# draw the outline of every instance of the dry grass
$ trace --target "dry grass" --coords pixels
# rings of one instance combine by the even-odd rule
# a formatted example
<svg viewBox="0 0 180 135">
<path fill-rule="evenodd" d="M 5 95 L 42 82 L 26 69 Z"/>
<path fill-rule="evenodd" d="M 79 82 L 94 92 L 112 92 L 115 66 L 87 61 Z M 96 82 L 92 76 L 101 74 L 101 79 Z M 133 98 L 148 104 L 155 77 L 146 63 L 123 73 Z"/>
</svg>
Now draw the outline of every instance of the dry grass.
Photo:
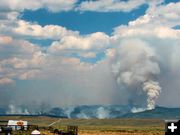
<svg viewBox="0 0 180 135">
<path fill-rule="evenodd" d="M 164 135 L 164 133 L 162 132 L 151 133 L 149 132 L 150 133 L 146 133 L 136 132 L 137 133 L 131 132 L 118 132 L 104 131 L 105 132 L 97 131 L 81 131 L 77 134 L 80 135 Z M 48 132 L 50 131 L 41 131 L 42 135 L 53 135 L 55 134 Z"/>
<path fill-rule="evenodd" d="M 88 119 L 90 120 L 82 119 L 61 119 L 60 122 L 56 123 L 53 127 L 58 129 L 65 130 L 67 125 L 77 125 L 79 128 L 79 135 L 164 135 L 164 122 L 163 120 L 155 119 L 101 119 L 103 120 L 95 119 Z M 0 120 L 7 120 L 11 119 L 16 120 L 26 120 L 33 124 L 37 125 L 41 127 L 46 127 L 51 123 L 58 120 L 58 118 L 42 117 L 37 117 L 23 116 L 14 116 L 4 117 L 0 116 Z M 41 130 L 42 135 L 53 135 L 53 134 L 46 130 Z"/>
</svg>

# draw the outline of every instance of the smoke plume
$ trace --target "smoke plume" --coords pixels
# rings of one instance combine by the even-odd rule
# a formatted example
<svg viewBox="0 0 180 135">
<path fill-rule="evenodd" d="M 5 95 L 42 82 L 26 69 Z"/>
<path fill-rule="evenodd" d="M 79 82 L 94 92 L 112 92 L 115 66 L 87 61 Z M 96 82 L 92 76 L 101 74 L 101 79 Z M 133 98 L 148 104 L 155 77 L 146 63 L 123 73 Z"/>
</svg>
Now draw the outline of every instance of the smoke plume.
<svg viewBox="0 0 180 135">
<path fill-rule="evenodd" d="M 23 109 L 22 107 L 19 107 L 12 104 L 11 103 L 8 107 L 8 112 L 7 110 L 6 114 L 27 114 L 25 115 L 30 114 L 26 108 Z"/>
<path fill-rule="evenodd" d="M 148 97 L 147 102 L 147 109 L 154 109 L 155 105 L 155 101 L 158 97 L 161 90 L 161 87 L 160 87 L 158 82 L 150 81 L 146 82 L 145 81 L 143 89 L 147 94 Z"/>
<path fill-rule="evenodd" d="M 117 82 L 122 89 L 123 86 L 125 90 L 129 90 L 129 93 L 134 96 L 134 95 L 138 95 L 139 96 L 130 100 L 133 100 L 133 104 L 136 104 L 137 100 L 141 100 L 140 102 L 145 104 L 145 108 L 139 110 L 150 110 L 155 108 L 155 104 L 156 100 L 158 97 L 161 90 L 161 87 L 160 87 L 158 82 L 156 82 L 156 77 L 160 72 L 159 63 L 158 65 L 157 57 L 155 54 L 154 50 L 145 42 L 137 39 L 129 39 L 121 42 L 120 46 L 117 50 L 115 55 L 114 58 L 115 63 L 112 66 L 113 71 L 115 74 L 117 81 Z M 144 100 L 144 96 L 146 96 L 146 101 L 141 101 Z M 143 98 L 139 99 L 140 98 L 139 94 Z"/>
</svg>

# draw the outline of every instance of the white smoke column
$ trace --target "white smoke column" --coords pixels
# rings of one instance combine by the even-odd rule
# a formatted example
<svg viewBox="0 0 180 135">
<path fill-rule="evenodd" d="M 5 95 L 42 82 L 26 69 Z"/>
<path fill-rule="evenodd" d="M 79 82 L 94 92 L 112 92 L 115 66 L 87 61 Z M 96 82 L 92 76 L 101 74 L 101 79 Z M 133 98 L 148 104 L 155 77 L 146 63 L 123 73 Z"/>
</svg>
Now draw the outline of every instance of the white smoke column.
<svg viewBox="0 0 180 135">
<path fill-rule="evenodd" d="M 143 89 L 146 93 L 147 92 L 148 97 L 147 102 L 147 109 L 150 110 L 154 109 L 155 105 L 155 101 L 158 97 L 161 90 L 161 87 L 160 87 L 158 82 L 150 81 L 146 82 L 145 81 Z"/>
<path fill-rule="evenodd" d="M 102 119 L 109 118 L 109 111 L 103 108 L 104 107 L 99 107 L 97 110 L 96 115 L 97 113 L 97 117 L 98 119 Z"/>
<path fill-rule="evenodd" d="M 24 115 L 30 114 L 28 111 L 28 109 L 23 109 L 20 107 L 18 107 L 12 104 L 11 104 L 7 107 L 9 107 L 7 112 L 5 113 L 8 114 L 26 114 Z"/>
<path fill-rule="evenodd" d="M 16 114 L 17 113 L 16 108 L 13 104 L 11 104 L 7 107 L 9 107 L 9 112 L 8 110 L 7 114 Z"/>
<path fill-rule="evenodd" d="M 142 88 L 137 91 L 141 90 L 141 92 L 145 92 L 147 96 L 147 107 L 145 108 L 140 109 L 140 110 L 144 110 L 148 109 L 149 110 L 154 108 L 155 106 L 155 102 L 158 97 L 161 90 L 161 87 L 160 87 L 158 82 L 153 81 L 156 76 L 160 73 L 160 70 L 155 53 L 152 47 L 151 47 L 145 42 L 141 40 L 137 39 L 129 39 L 121 42 L 120 47 L 118 48 L 114 57 L 115 64 L 113 64 L 112 68 L 115 75 L 117 79 L 118 84 L 120 84 L 120 86 L 124 85 L 128 91 L 130 89 L 132 90 L 140 87 Z M 136 110 L 135 107 L 134 110 Z"/>
<path fill-rule="evenodd" d="M 75 107 L 71 106 L 72 107 L 63 108 L 64 112 L 67 116 L 69 118 L 71 118 L 71 113 L 74 111 Z"/>
</svg>

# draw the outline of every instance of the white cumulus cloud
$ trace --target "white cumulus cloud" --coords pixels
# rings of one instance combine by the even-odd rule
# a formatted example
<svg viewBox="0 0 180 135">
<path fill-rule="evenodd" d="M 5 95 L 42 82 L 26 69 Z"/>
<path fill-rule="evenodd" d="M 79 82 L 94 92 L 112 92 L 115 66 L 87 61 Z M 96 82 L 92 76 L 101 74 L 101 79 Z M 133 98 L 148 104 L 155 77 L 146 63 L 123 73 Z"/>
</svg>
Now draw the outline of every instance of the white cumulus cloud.
<svg viewBox="0 0 180 135">
<path fill-rule="evenodd" d="M 51 1 L 47 0 L 29 0 L 31 1 L 23 0 L 1 0 L 0 8 L 1 10 L 18 11 L 22 11 L 26 9 L 31 10 L 36 10 L 42 8 L 47 8 L 48 10 L 53 12 L 68 11 L 73 9 L 77 1 L 78 0 L 49 0 Z"/>
<path fill-rule="evenodd" d="M 99 50 L 107 48 L 110 44 L 110 40 L 109 36 L 104 33 L 100 32 L 96 32 L 98 33 L 94 33 L 84 36 L 76 35 L 78 36 L 67 36 L 63 37 L 60 41 L 57 41 L 53 42 L 49 49 L 52 52 L 57 52 L 57 51 L 66 49 L 73 50 Z"/>
<path fill-rule="evenodd" d="M 73 35 L 77 35 L 78 33 L 79 32 L 75 31 L 68 30 L 64 27 L 56 25 L 46 25 L 43 27 L 40 25 L 31 23 L 21 20 L 19 21 L 18 22 L 17 27 L 15 27 L 14 26 L 13 31 L 17 34 L 23 35 L 30 36 L 37 38 L 44 38 L 55 39 L 59 39 L 65 36 Z"/>
<path fill-rule="evenodd" d="M 135 9 L 144 4 L 154 5 L 162 2 L 162 0 L 156 0 L 158 1 L 152 0 L 126 0 L 128 1 L 118 0 L 91 0 L 89 1 L 83 1 L 79 6 L 78 8 L 77 6 L 77 10 L 84 11 L 89 11 L 106 12 L 129 12 L 133 10 L 134 9 Z"/>
</svg>

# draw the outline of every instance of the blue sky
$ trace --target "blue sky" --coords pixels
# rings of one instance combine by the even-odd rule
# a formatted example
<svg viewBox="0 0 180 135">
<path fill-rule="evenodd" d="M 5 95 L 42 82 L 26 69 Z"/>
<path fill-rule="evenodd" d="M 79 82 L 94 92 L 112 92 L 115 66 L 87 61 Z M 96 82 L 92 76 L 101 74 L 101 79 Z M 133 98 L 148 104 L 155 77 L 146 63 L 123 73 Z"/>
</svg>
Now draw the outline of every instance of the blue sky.
<svg viewBox="0 0 180 135">
<path fill-rule="evenodd" d="M 47 9 L 41 9 L 33 11 L 31 10 L 27 10 L 23 11 L 19 17 L 19 18 L 29 22 L 36 23 L 37 23 L 42 26 L 51 25 L 57 25 L 65 27 L 70 30 L 77 31 L 82 35 L 90 34 L 92 33 L 99 32 L 103 32 L 109 35 L 111 35 L 115 27 L 119 26 L 120 25 L 128 25 L 128 21 L 132 21 L 145 14 L 146 9 L 147 11 L 148 5 L 144 4 L 139 7 L 129 12 L 108 12 L 102 13 L 104 12 L 86 11 L 68 11 L 56 13 L 49 12 Z M 71 55 L 77 58 L 79 58 L 83 62 L 95 63 L 105 57 L 105 55 L 103 52 L 99 52 L 96 56 L 95 58 L 85 58 L 78 55 L 76 53 Z M 32 39 L 34 38 L 28 40 L 32 41 L 30 42 L 37 44 L 41 46 L 49 46 L 54 41 L 50 39 Z"/>
<path fill-rule="evenodd" d="M 148 7 L 147 5 L 142 5 L 137 9 L 133 10 L 130 12 L 109 12 L 105 13 L 95 12 L 86 11 L 88 12 L 72 11 L 56 13 L 51 13 L 46 10 L 47 9 L 42 9 L 34 11 L 26 10 L 25 11 L 20 14 L 22 14 L 20 18 L 27 21 L 32 22 L 36 22 L 42 26 L 49 25 L 49 24 L 58 25 L 62 26 L 75 31 L 79 31 L 81 35 L 82 34 L 88 34 L 99 31 L 104 32 L 110 35 L 115 27 L 123 24 L 127 26 L 128 22 L 134 20 L 140 16 L 144 15 L 145 12 Z"/>
<path fill-rule="evenodd" d="M 172 28 L 176 29 L 180 29 L 180 25 L 177 25 Z"/>
<path fill-rule="evenodd" d="M 179 0 L 165 0 L 164 3 L 167 4 L 173 2 L 179 2 Z"/>
</svg>

